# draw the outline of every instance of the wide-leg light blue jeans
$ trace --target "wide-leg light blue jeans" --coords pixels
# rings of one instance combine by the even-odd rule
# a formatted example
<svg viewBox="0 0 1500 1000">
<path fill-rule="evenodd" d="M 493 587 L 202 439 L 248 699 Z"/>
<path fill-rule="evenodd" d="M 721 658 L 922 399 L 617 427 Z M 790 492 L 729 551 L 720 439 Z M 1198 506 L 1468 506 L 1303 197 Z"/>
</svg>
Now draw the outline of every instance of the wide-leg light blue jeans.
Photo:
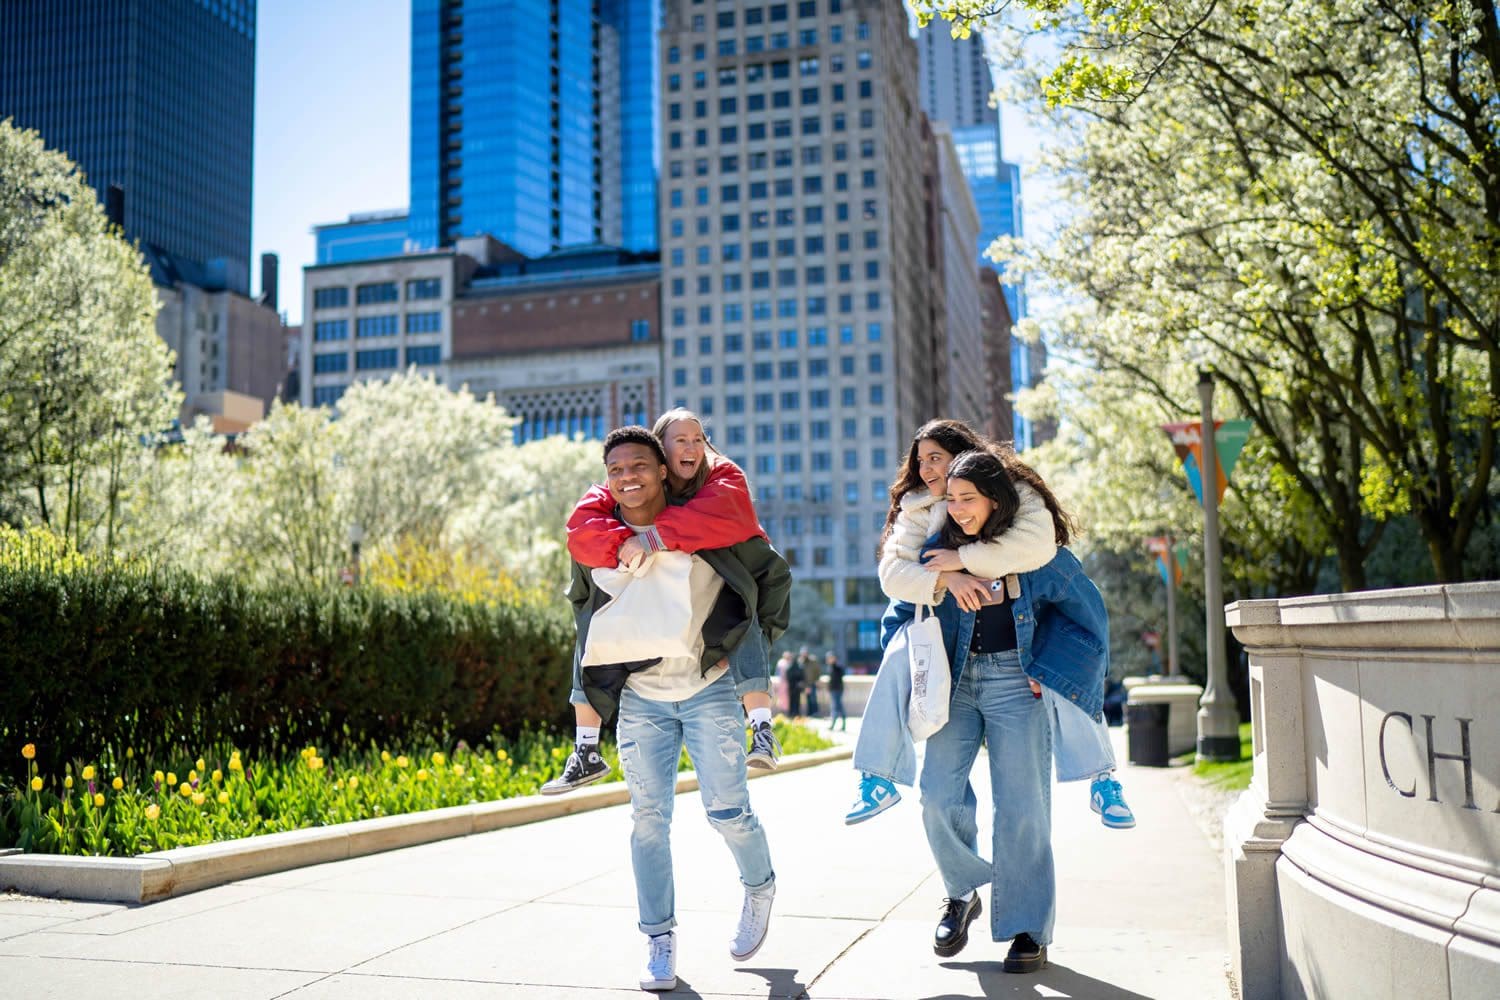
<svg viewBox="0 0 1500 1000">
<path fill-rule="evenodd" d="M 774 880 L 766 835 L 750 806 L 746 775 L 745 716 L 728 673 L 688 700 L 673 702 L 646 700 L 627 687 L 622 696 L 617 732 L 620 761 L 631 795 L 633 826 L 631 841 L 632 862 L 637 889 L 640 931 L 653 936 L 675 927 L 675 892 L 669 835 L 673 812 L 679 753 L 685 744 L 696 769 L 701 797 L 711 825 L 722 835 L 737 865 L 742 883 L 751 890 L 768 888 Z"/>
<path fill-rule="evenodd" d="M 1003 941 L 1027 932 L 1040 944 L 1050 944 L 1055 916 L 1056 891 L 1051 836 L 1050 788 L 1051 728 L 1045 703 L 1032 695 L 1015 651 L 971 655 L 953 698 L 948 724 L 929 739 L 920 778 L 924 828 L 949 897 L 962 898 L 987 882 L 991 885 L 990 912 L 992 940 Z M 977 800 L 969 776 L 982 743 L 987 743 L 993 806 L 992 860 L 983 859 L 977 847 Z"/>
</svg>

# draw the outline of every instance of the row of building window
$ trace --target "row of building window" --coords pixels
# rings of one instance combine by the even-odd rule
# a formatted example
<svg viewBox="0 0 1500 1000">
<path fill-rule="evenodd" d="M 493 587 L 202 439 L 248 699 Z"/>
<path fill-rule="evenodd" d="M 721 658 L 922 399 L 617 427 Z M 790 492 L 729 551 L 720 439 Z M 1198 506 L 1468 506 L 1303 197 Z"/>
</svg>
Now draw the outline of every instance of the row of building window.
<svg viewBox="0 0 1500 1000">
<path fill-rule="evenodd" d="M 752 404 L 754 413 L 793 412 L 802 410 L 803 394 L 801 390 L 790 389 L 775 393 L 769 392 L 753 394 Z M 815 388 L 806 391 L 807 407 L 812 410 L 831 409 L 833 394 L 831 389 Z M 743 414 L 746 410 L 746 396 L 739 394 L 729 394 L 724 397 L 725 414 L 730 415 Z M 858 394 L 855 386 L 839 389 L 839 406 L 850 410 L 858 405 Z M 884 386 L 880 384 L 867 385 L 867 396 L 870 406 L 881 406 L 885 404 Z M 700 397 L 697 413 L 706 417 L 715 415 L 715 397 L 708 396 Z M 673 388 L 687 388 L 686 370 L 678 369 L 674 374 Z M 712 369 L 702 368 L 700 374 L 711 373 Z M 686 406 L 685 402 L 678 405 Z"/>
<path fill-rule="evenodd" d="M 752 142 L 791 137 L 795 134 L 793 118 L 774 119 L 771 123 L 753 122 L 744 127 L 745 140 Z M 823 134 L 823 118 L 819 115 L 809 115 L 800 119 L 795 132 L 804 138 Z M 738 125 L 723 125 L 719 127 L 718 141 L 721 146 L 740 142 L 740 129 Z M 829 116 L 829 127 L 832 132 L 840 133 L 848 130 L 848 116 L 841 111 Z M 667 148 L 672 151 L 684 148 L 686 140 L 682 130 L 672 130 L 668 132 Z M 709 146 L 710 134 L 709 128 L 696 128 L 692 134 L 692 146 L 700 148 Z M 859 128 L 872 129 L 875 125 L 875 110 L 865 109 L 858 112 Z"/>
<path fill-rule="evenodd" d="M 819 264 L 800 271 L 803 284 L 810 286 L 826 284 L 826 269 Z M 721 275 L 721 291 L 726 294 L 740 293 L 744 287 L 744 276 L 737 272 Z M 776 287 L 797 287 L 800 272 L 795 268 L 780 268 L 775 273 Z M 769 290 L 772 286 L 772 271 L 756 271 L 749 274 L 751 290 Z M 855 281 L 853 264 L 841 263 L 835 269 L 837 283 L 851 283 Z M 769 318 L 771 314 L 771 303 L 762 299 L 751 303 L 751 314 L 754 319 Z M 713 295 L 712 278 L 708 275 L 697 275 L 695 292 L 699 295 Z M 686 278 L 671 278 L 670 294 L 674 299 L 688 295 Z M 877 260 L 866 261 L 863 270 L 864 281 L 877 281 L 880 276 L 880 265 Z"/>
<path fill-rule="evenodd" d="M 749 260 L 770 259 L 773 251 L 777 257 L 795 257 L 798 253 L 797 239 L 790 237 L 781 237 L 774 241 L 751 241 L 749 245 Z M 805 256 L 826 253 L 827 243 L 825 235 L 804 237 L 801 251 Z M 719 256 L 723 262 L 732 263 L 743 259 L 741 243 L 734 241 L 722 243 Z M 702 266 L 712 264 L 712 248 L 705 243 L 695 247 L 695 261 Z M 835 253 L 851 252 L 852 240 L 848 232 L 835 233 Z M 879 230 L 865 230 L 863 238 L 863 248 L 872 250 L 879 248 Z M 673 267 L 685 266 L 686 248 L 673 246 L 669 252 Z M 847 219 L 847 205 L 838 205 L 840 221 Z M 872 219 L 876 203 L 872 200 L 866 203 L 870 214 L 865 217 Z"/>
<path fill-rule="evenodd" d="M 834 468 L 834 457 L 831 451 L 813 451 L 807 455 L 807 469 L 814 473 L 832 472 Z M 801 452 L 789 452 L 779 455 L 779 471 L 783 474 L 799 474 L 803 471 L 803 456 Z M 776 473 L 778 464 L 778 456 L 774 454 L 762 454 L 755 457 L 756 470 L 764 474 Z M 888 465 L 887 450 L 883 447 L 871 448 L 869 468 L 874 471 L 884 470 Z M 857 473 L 861 468 L 859 451 L 847 448 L 843 453 L 842 470 Z"/>
<path fill-rule="evenodd" d="M 752 172 L 768 168 L 782 169 L 795 166 L 799 156 L 789 146 L 760 153 L 746 153 L 744 159 L 746 170 Z M 823 148 L 818 145 L 804 145 L 801 149 L 802 166 L 815 166 L 823 162 Z M 739 174 L 739 153 L 724 153 L 718 160 L 718 173 L 723 174 Z M 849 143 L 835 142 L 829 147 L 829 154 L 836 164 L 846 162 L 849 157 Z M 766 198 L 772 191 L 764 186 L 765 181 L 751 181 L 748 191 L 750 198 Z M 693 177 L 708 177 L 709 159 L 704 156 L 693 160 Z M 667 160 L 667 176 L 680 179 L 685 172 L 685 163 L 680 160 Z M 874 139 L 859 139 L 859 158 L 874 159 Z M 781 196 L 792 196 L 789 178 L 778 178 L 773 191 Z M 694 189 L 694 197 L 699 205 L 708 205 L 708 188 L 700 186 Z M 667 196 L 674 209 L 682 206 L 677 203 L 688 196 L 675 194 L 679 189 L 674 189 Z M 838 180 L 839 174 L 834 174 L 834 187 L 838 190 L 845 190 L 850 179 L 845 173 L 843 181 Z"/>
<path fill-rule="evenodd" d="M 757 501 L 771 503 L 777 502 L 831 505 L 839 495 L 841 502 L 850 506 L 860 504 L 863 498 L 860 483 L 846 480 L 838 490 L 832 482 L 794 483 L 756 482 L 754 486 Z M 762 456 L 750 464 L 744 456 L 731 453 L 730 459 L 756 476 L 775 476 L 775 456 Z M 889 483 L 878 479 L 869 483 L 868 500 L 882 504 L 889 499 Z M 883 525 L 884 515 L 882 510 L 881 519 Z"/>
<path fill-rule="evenodd" d="M 791 79 L 791 60 L 775 60 L 768 62 L 751 63 L 744 66 L 744 81 L 747 85 L 760 83 L 768 78 L 773 81 Z M 818 76 L 822 65 L 819 57 L 811 56 L 798 59 L 799 76 L 804 79 Z M 737 67 L 722 67 L 716 73 L 716 83 L 720 89 L 738 85 L 740 76 Z M 827 55 L 828 70 L 833 74 L 843 73 L 846 67 L 844 52 L 834 52 Z M 873 56 L 869 49 L 861 49 L 855 54 L 856 69 L 867 70 L 873 66 Z M 680 93 L 683 88 L 682 74 L 674 72 L 667 75 L 667 89 L 669 93 Z M 708 86 L 708 73 L 704 70 L 695 70 L 692 75 L 693 90 L 702 90 Z M 785 49 L 789 45 L 772 45 L 772 49 Z"/>
<path fill-rule="evenodd" d="M 762 526 L 774 540 L 799 536 L 805 533 L 812 536 L 826 538 L 832 536 L 834 531 L 834 517 L 830 514 L 815 513 L 806 517 L 796 514 L 790 514 L 778 519 L 774 517 L 766 517 L 761 520 Z M 883 531 L 886 513 L 882 511 L 867 515 L 855 513 L 846 513 L 843 518 L 843 534 L 846 539 L 855 539 L 861 537 L 860 521 L 868 517 L 870 529 L 876 533 Z"/>
<path fill-rule="evenodd" d="M 761 361 L 747 367 L 753 381 L 764 382 L 775 378 L 796 379 L 801 378 L 801 362 L 795 358 L 778 362 Z M 746 381 L 747 366 L 743 364 L 729 364 L 722 367 L 724 384 L 738 384 Z M 807 361 L 807 375 L 811 378 L 824 378 L 830 374 L 829 358 L 812 358 Z M 867 373 L 873 375 L 884 374 L 883 354 L 875 353 L 867 357 Z M 850 376 L 857 374 L 856 358 L 850 356 L 839 358 L 841 375 Z M 674 371 L 674 386 L 681 387 L 688 385 L 689 370 L 677 367 Z M 713 367 L 706 366 L 699 369 L 699 385 L 705 386 L 713 384 Z"/>
<path fill-rule="evenodd" d="M 397 368 L 400 351 L 394 348 L 355 351 L 354 366 L 357 371 L 392 369 Z M 349 354 L 344 352 L 315 354 L 313 358 L 313 369 L 315 374 L 346 372 L 349 368 Z M 405 365 L 436 365 L 441 363 L 441 348 L 435 345 L 405 347 Z"/>
<path fill-rule="evenodd" d="M 750 336 L 750 345 L 755 352 L 769 351 L 774 346 L 784 349 L 796 349 L 803 335 L 796 327 L 779 330 L 775 336 L 768 330 L 754 331 Z M 724 333 L 722 343 L 723 353 L 736 354 L 745 351 L 746 337 L 740 333 Z M 805 341 L 808 347 L 823 347 L 829 344 L 828 327 L 809 327 L 805 333 Z M 716 354 L 716 337 L 710 333 L 698 336 L 697 345 L 698 353 L 706 356 Z M 843 325 L 837 329 L 837 342 L 843 346 L 855 343 L 855 326 Z M 883 326 L 878 322 L 869 322 L 866 332 L 868 342 L 875 343 L 882 342 Z M 672 340 L 672 357 L 683 357 L 687 355 L 689 339 L 680 337 Z"/>
<path fill-rule="evenodd" d="M 520 415 L 520 420 L 513 429 L 513 441 L 518 444 L 555 435 L 562 435 L 572 438 L 602 439 L 608 434 L 604 416 L 598 407 L 581 411 L 575 407 L 567 410 L 554 410 Z M 621 425 L 646 425 L 648 418 L 644 405 L 626 404 L 621 413 Z"/>
<path fill-rule="evenodd" d="M 820 317 L 828 314 L 828 299 L 823 296 L 808 296 L 803 303 L 806 317 Z M 743 305 L 739 303 L 723 303 L 721 310 L 723 323 L 736 323 L 746 321 Z M 799 299 L 789 298 L 777 300 L 776 317 L 784 319 L 797 318 Z M 697 325 L 707 326 L 714 324 L 714 308 L 708 304 L 697 307 Z M 837 312 L 845 315 L 853 313 L 855 297 L 851 294 L 841 294 L 836 298 Z M 675 329 L 688 326 L 688 309 L 674 306 L 671 313 L 671 324 Z M 880 311 L 883 294 L 879 291 L 867 291 L 865 295 L 865 310 L 870 311 Z M 753 318 L 758 320 L 771 318 L 769 313 L 763 314 L 757 312 Z"/>
<path fill-rule="evenodd" d="M 715 38 L 714 50 L 718 57 L 734 56 L 743 53 L 748 55 L 792 49 L 794 42 L 798 48 L 811 48 L 819 45 L 819 31 L 815 27 L 790 31 L 777 31 L 744 35 L 742 48 L 738 38 L 732 36 Z M 693 62 L 705 62 L 709 51 L 707 42 L 693 42 L 689 51 Z M 843 25 L 831 25 L 827 36 L 830 44 L 841 45 L 845 39 Z M 668 47 L 667 59 L 668 65 L 677 65 L 683 62 L 683 48 L 679 44 Z M 858 65 L 862 68 L 868 68 L 872 61 L 870 50 L 859 50 Z M 868 31 L 858 33 L 861 40 L 868 38 Z"/>
<path fill-rule="evenodd" d="M 366 305 L 396 302 L 401 300 L 399 283 L 394 281 L 361 284 L 355 287 L 355 300 L 358 305 Z M 346 285 L 314 289 L 314 309 L 348 308 L 350 291 Z M 411 301 L 430 300 L 440 298 L 442 293 L 442 279 L 438 278 L 406 280 L 406 300 Z"/>
<path fill-rule="evenodd" d="M 787 21 L 792 5 L 788 3 L 778 3 L 764 7 L 749 7 L 744 12 L 744 25 L 751 26 L 769 22 L 774 23 Z M 797 17 L 803 19 L 817 17 L 818 0 L 800 0 L 795 5 Z M 736 18 L 735 10 L 719 11 L 716 18 L 717 29 L 735 28 Z M 692 16 L 692 31 L 701 32 L 706 29 L 706 15 L 698 14 Z M 828 14 L 840 14 L 843 8 L 843 0 L 826 0 Z"/>
<path fill-rule="evenodd" d="M 359 317 L 356 322 L 356 336 L 362 338 L 396 335 L 399 331 L 400 317 L 396 314 L 385 314 L 380 316 Z M 407 334 L 438 333 L 442 331 L 441 312 L 436 312 L 406 314 L 405 329 Z M 314 342 L 322 342 L 347 340 L 349 335 L 349 323 L 347 319 L 315 321 L 314 325 Z"/>
<path fill-rule="evenodd" d="M 758 112 L 767 110 L 788 109 L 793 108 L 793 90 L 786 89 L 769 92 L 756 92 L 745 95 L 744 106 L 747 112 Z M 718 97 L 717 118 L 721 120 L 725 117 L 738 114 L 740 108 L 739 95 L 731 94 Z M 820 104 L 822 91 L 819 86 L 801 87 L 797 93 L 799 103 L 802 107 Z M 843 103 L 847 96 L 847 86 L 843 83 L 832 83 L 828 89 L 829 100 L 834 103 Z M 700 97 L 692 102 L 692 118 L 699 119 L 709 118 L 709 101 Z M 871 99 L 874 95 L 874 84 L 871 79 L 857 81 L 856 90 L 859 99 Z M 668 121 L 681 121 L 685 115 L 682 102 L 669 102 L 667 109 Z"/>
</svg>

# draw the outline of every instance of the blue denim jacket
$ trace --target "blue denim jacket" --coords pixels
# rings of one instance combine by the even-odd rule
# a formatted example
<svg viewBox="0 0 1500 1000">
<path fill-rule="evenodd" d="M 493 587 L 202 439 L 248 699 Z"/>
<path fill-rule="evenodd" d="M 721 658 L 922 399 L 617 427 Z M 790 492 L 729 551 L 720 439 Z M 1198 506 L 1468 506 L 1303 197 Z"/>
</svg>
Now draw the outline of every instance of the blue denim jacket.
<svg viewBox="0 0 1500 1000">
<path fill-rule="evenodd" d="M 1060 547 L 1051 562 L 1036 571 L 1020 574 L 1021 596 L 1009 602 L 1013 614 L 1021 666 L 1028 676 L 1077 705 L 1092 718 L 1101 712 L 1105 681 L 1109 671 L 1108 615 L 1100 592 L 1084 572 L 1079 560 L 1066 547 Z M 950 592 L 934 610 L 941 624 L 956 692 L 968 657 L 976 613 L 961 610 Z M 914 605 L 893 600 L 882 618 L 882 649 L 898 628 L 915 615 Z M 941 545 L 935 535 L 924 544 L 924 553 Z"/>
</svg>

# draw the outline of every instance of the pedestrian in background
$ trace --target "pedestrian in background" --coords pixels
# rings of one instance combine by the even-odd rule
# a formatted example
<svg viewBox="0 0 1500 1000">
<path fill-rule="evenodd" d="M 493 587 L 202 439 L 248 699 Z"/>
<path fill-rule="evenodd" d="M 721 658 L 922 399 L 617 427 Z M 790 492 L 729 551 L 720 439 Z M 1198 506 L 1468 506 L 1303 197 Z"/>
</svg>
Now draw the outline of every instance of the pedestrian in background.
<svg viewBox="0 0 1500 1000">
<path fill-rule="evenodd" d="M 825 664 L 830 704 L 830 732 L 842 721 L 842 729 L 847 730 L 847 719 L 844 708 L 843 697 L 845 667 L 838 661 L 834 651 L 830 650 L 825 655 Z"/>
</svg>

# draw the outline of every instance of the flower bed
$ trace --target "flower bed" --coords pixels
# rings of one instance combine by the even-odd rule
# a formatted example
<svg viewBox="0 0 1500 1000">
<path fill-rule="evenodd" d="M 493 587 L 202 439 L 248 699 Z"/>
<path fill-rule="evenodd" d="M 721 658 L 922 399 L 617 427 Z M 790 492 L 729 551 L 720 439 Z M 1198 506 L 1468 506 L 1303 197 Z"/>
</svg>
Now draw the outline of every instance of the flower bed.
<svg viewBox="0 0 1500 1000">
<path fill-rule="evenodd" d="M 402 751 L 376 747 L 324 758 L 317 747 L 306 747 L 293 759 L 252 758 L 231 747 L 216 748 L 192 759 L 146 762 L 132 751 L 102 753 L 92 762 L 51 762 L 40 759 L 33 743 L 21 748 L 27 775 L 22 787 L 0 789 L 0 845 L 38 853 L 126 857 L 150 852 L 265 834 L 536 794 L 542 784 L 560 772 L 570 748 L 567 738 L 529 729 L 513 740 L 497 733 L 483 746 L 438 747 L 434 741 L 419 741 Z M 823 749 L 833 745 L 812 730 L 777 718 L 774 727 L 787 755 Z M 607 743 L 602 751 L 614 770 L 606 781 L 621 780 L 615 748 Z M 692 769 L 685 752 L 679 769 Z"/>
</svg>

